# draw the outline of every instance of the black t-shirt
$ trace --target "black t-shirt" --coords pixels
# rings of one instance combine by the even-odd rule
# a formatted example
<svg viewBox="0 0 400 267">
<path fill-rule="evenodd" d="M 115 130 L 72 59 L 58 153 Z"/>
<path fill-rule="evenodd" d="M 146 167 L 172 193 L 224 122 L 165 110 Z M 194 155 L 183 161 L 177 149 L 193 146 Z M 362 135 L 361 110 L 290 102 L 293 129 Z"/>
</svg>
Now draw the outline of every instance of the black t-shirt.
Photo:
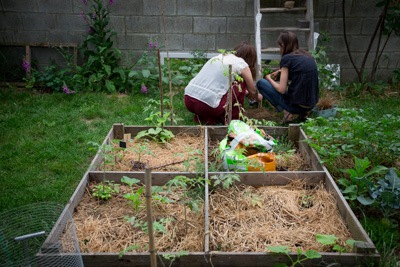
<svg viewBox="0 0 400 267">
<path fill-rule="evenodd" d="M 284 55 L 281 60 L 280 65 L 281 68 L 284 67 L 288 68 L 289 74 L 288 80 L 291 81 L 287 92 L 284 98 L 286 103 L 289 105 L 298 105 L 307 106 L 311 108 L 315 106 L 318 101 L 319 97 L 318 78 L 318 72 L 316 62 L 314 58 L 307 55 L 301 52 L 297 52 Z"/>
</svg>

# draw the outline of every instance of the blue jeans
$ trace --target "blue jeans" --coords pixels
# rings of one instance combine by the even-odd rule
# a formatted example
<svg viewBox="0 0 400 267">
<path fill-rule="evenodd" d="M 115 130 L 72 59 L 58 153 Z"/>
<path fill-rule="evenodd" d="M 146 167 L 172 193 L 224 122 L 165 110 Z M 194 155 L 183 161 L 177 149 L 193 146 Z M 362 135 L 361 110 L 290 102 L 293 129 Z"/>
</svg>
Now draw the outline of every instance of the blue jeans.
<svg viewBox="0 0 400 267">
<path fill-rule="evenodd" d="M 286 103 L 285 100 L 285 95 L 280 93 L 275 89 L 273 87 L 266 79 L 260 79 L 256 84 L 256 86 L 259 91 L 262 95 L 264 99 L 268 100 L 276 109 L 279 112 L 285 110 L 292 114 L 302 114 L 307 113 L 310 109 L 305 108 L 297 105 L 295 104 Z"/>
</svg>

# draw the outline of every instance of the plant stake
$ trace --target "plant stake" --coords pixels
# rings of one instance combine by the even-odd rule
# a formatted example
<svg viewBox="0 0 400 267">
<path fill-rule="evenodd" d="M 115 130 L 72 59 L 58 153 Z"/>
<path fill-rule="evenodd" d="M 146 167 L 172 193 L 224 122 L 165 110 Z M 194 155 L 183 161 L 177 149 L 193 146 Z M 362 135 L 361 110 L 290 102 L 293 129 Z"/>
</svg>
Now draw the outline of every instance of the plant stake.
<svg viewBox="0 0 400 267">
<path fill-rule="evenodd" d="M 147 216 L 147 220 L 149 239 L 149 248 L 151 267 L 157 267 L 157 261 L 154 242 L 153 222 L 152 215 L 151 196 L 152 198 L 151 191 L 152 182 L 151 169 L 146 167 L 145 172 L 145 190 L 146 204 Z"/>
<path fill-rule="evenodd" d="M 228 100 L 228 119 L 227 124 L 229 125 L 232 119 L 232 86 L 232 65 L 229 65 L 229 73 L 228 71 L 229 79 L 229 83 Z"/>
</svg>

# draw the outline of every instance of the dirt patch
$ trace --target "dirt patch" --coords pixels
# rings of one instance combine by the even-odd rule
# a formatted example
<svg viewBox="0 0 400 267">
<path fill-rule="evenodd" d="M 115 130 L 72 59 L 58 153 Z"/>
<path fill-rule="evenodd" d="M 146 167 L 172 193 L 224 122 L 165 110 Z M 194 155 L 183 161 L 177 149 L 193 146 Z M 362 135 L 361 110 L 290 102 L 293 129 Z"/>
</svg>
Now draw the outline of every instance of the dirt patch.
<svg viewBox="0 0 400 267">
<path fill-rule="evenodd" d="M 281 123 L 283 118 L 283 112 L 279 113 L 275 111 L 271 111 L 271 110 L 263 106 L 259 107 L 257 106 L 253 106 L 255 107 L 247 107 L 245 110 L 244 114 L 246 117 L 258 120 L 264 120 L 271 121 L 279 123 Z"/>
</svg>

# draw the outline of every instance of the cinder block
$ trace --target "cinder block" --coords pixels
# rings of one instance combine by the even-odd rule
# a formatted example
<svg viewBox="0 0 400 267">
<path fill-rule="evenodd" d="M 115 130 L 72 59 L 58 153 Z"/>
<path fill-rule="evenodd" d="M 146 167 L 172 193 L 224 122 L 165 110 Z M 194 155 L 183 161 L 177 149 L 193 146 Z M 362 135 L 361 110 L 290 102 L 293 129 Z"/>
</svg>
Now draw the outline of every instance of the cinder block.
<svg viewBox="0 0 400 267">
<path fill-rule="evenodd" d="M 211 1 L 209 0 L 178 0 L 177 3 L 177 14 L 180 15 L 200 16 L 201 15 L 206 16 L 210 16 L 211 14 Z"/>
<path fill-rule="evenodd" d="M 193 29 L 193 33 L 199 33 L 203 34 L 208 33 L 208 34 L 217 33 L 226 33 L 226 18 L 222 17 L 195 17 L 194 20 Z"/>
<path fill-rule="evenodd" d="M 36 1 L 32 1 L 10 0 L 12 1 L 8 0 L 7 1 L 1 0 L 2 8 L 4 11 L 21 12 L 37 12 L 37 10 Z"/>
<path fill-rule="evenodd" d="M 251 18 L 228 18 L 227 21 L 227 33 L 249 33 L 249 29 L 253 29 L 251 28 L 254 27 L 254 20 Z"/>
<path fill-rule="evenodd" d="M 246 14 L 246 1 L 240 0 L 212 0 L 212 15 L 215 16 L 231 16 L 236 17 L 245 16 Z"/>
<path fill-rule="evenodd" d="M 45 13 L 72 13 L 73 11 L 73 6 L 71 0 L 37 0 L 38 10 L 38 12 Z"/>
<path fill-rule="evenodd" d="M 203 34 L 185 34 L 183 40 L 184 46 L 184 50 L 187 51 L 201 50 L 206 51 L 215 51 L 216 47 L 215 35 Z"/>
<path fill-rule="evenodd" d="M 192 17 L 186 16 L 169 16 L 162 20 L 161 19 L 161 23 L 160 27 L 162 30 L 164 26 L 165 28 L 166 33 L 181 33 L 183 34 L 188 33 L 192 33 L 192 26 L 193 22 L 192 21 Z M 165 21 L 165 25 L 163 25 L 164 23 Z"/>
<path fill-rule="evenodd" d="M 27 31 L 21 30 L 22 31 L 17 31 L 14 33 L 15 41 L 15 42 L 20 43 L 29 43 L 33 42 L 36 43 L 43 42 L 47 42 L 48 38 L 48 31 L 42 31 L 44 30 L 36 31 L 31 30 Z"/>
<path fill-rule="evenodd" d="M 27 31 L 47 31 L 56 29 L 55 17 L 54 14 L 46 14 L 40 13 L 42 14 L 34 13 L 27 13 L 23 15 L 22 14 L 23 25 L 23 29 Z"/>
<path fill-rule="evenodd" d="M 144 3 L 150 2 L 154 2 L 153 1 L 132 0 L 128 0 L 130 1 L 114 1 L 113 5 L 110 9 L 113 15 L 121 15 L 126 16 L 139 15 L 143 15 L 144 9 Z M 157 4 L 158 6 L 158 1 Z M 152 4 L 155 5 L 154 3 Z"/>
<path fill-rule="evenodd" d="M 66 33 L 72 29 L 87 29 L 87 24 L 83 19 L 81 16 L 72 14 L 55 14 L 55 29 L 65 31 Z"/>
<path fill-rule="evenodd" d="M 254 40 L 250 40 L 249 36 L 246 34 L 237 34 L 233 35 L 229 34 L 224 34 L 222 35 L 218 35 L 217 39 L 216 40 L 216 50 L 222 49 L 227 50 L 233 50 L 235 46 L 239 44 L 243 41 L 249 42 L 253 44 L 254 44 Z"/>
<path fill-rule="evenodd" d="M 2 12 L 0 22 L 0 29 L 5 30 L 21 30 L 23 27 L 21 15 L 20 13 L 8 12 Z"/>
<path fill-rule="evenodd" d="M 155 15 L 159 16 L 163 14 L 166 15 L 176 15 L 177 13 L 176 11 L 177 9 L 175 0 L 163 0 L 161 3 L 164 5 L 160 5 L 160 1 L 155 2 L 153 1 L 143 1 L 143 15 L 148 16 Z"/>
<path fill-rule="evenodd" d="M 126 17 L 126 32 L 129 33 L 149 33 L 147 34 L 155 33 L 159 33 L 160 31 L 160 17 L 156 16 L 129 16 L 131 17 Z"/>
</svg>

